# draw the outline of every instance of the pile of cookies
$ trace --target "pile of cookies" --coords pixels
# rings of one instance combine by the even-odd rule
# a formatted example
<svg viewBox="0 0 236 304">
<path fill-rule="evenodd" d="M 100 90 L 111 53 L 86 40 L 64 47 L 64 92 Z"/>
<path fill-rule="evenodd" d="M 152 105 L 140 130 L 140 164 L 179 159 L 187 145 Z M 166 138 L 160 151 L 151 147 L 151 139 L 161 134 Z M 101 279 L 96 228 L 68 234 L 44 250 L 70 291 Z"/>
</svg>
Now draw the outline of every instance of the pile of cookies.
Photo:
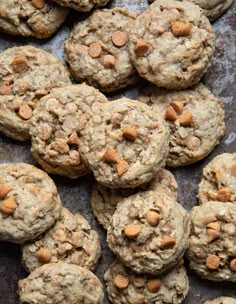
<svg viewBox="0 0 236 304">
<path fill-rule="evenodd" d="M 206 157 L 219 143 L 225 132 L 223 103 L 199 82 L 209 67 L 214 53 L 215 39 L 212 27 L 206 15 L 213 21 L 231 5 L 231 0 L 209 7 L 200 1 L 155 0 L 141 15 L 121 8 L 96 10 L 86 19 L 77 23 L 65 42 L 65 54 L 69 69 L 50 53 L 30 45 L 10 48 L 0 54 L 0 131 L 11 139 L 22 141 L 31 140 L 31 151 L 34 159 L 45 171 L 24 163 L 0 165 L 0 240 L 22 244 L 22 263 L 30 274 L 28 278 L 19 281 L 19 291 L 20 303 L 48 304 L 71 303 L 98 304 L 103 303 L 104 296 L 102 284 L 93 273 L 101 254 L 99 237 L 82 215 L 72 213 L 62 205 L 56 186 L 47 173 L 59 175 L 73 179 L 92 173 L 96 180 L 91 197 L 91 204 L 94 215 L 107 232 L 107 243 L 117 257 L 104 276 L 109 298 L 114 304 L 170 303 L 177 304 L 182 302 L 188 292 L 189 285 L 183 259 L 185 251 L 190 261 L 190 267 L 204 278 L 217 281 L 236 281 L 236 248 L 234 238 L 236 227 L 236 210 L 233 203 L 236 198 L 236 154 L 223 154 L 217 157 L 204 169 L 202 181 L 199 186 L 199 198 L 201 205 L 192 209 L 190 216 L 178 202 L 178 188 L 174 175 L 163 167 L 178 167 L 192 164 Z M 80 11 L 87 11 L 107 4 L 109 0 L 57 0 L 53 1 L 37 0 L 11 1 L 0 2 L 0 30 L 9 34 L 45 38 L 51 37 L 64 21 L 70 8 Z M 124 97 L 110 101 L 106 94 L 140 83 L 141 77 L 150 83 L 142 85 L 136 100 Z M 227 298 L 211 303 L 230 303 Z"/>
</svg>

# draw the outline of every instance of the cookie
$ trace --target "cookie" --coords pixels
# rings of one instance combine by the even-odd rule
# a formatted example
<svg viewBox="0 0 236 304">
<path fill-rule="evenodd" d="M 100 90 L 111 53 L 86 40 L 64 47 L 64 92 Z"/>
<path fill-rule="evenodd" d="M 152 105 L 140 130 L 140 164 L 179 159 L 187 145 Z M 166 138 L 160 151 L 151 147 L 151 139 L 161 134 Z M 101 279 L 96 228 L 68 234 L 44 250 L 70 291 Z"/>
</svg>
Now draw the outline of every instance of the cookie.
<svg viewBox="0 0 236 304">
<path fill-rule="evenodd" d="M 78 11 L 81 11 L 86 12 L 91 10 L 95 7 L 99 7 L 104 6 L 111 0 L 53 0 L 57 3 L 62 6 L 69 7 Z"/>
<path fill-rule="evenodd" d="M 92 211 L 94 215 L 105 230 L 107 230 L 112 216 L 115 211 L 118 204 L 124 198 L 134 194 L 139 191 L 143 191 L 152 190 L 158 192 L 162 192 L 176 199 L 178 195 L 177 191 L 178 187 L 175 178 L 171 172 L 164 169 L 160 169 L 155 177 L 149 182 L 145 184 L 141 185 L 137 188 L 126 188 L 114 189 L 108 188 L 96 182 L 94 184 L 91 196 L 91 205 Z"/>
<path fill-rule="evenodd" d="M 214 300 L 209 300 L 203 303 L 204 304 L 236 304 L 236 299 L 231 297 L 227 297 L 221 296 L 221 297 L 213 299 Z"/>
<path fill-rule="evenodd" d="M 10 164 L 0 164 L 0 240 L 18 243 L 23 243 L 26 241 L 34 239 L 52 226 L 59 217 L 62 208 L 60 199 L 55 184 L 45 172 L 31 165 L 23 163 L 14 163 Z"/>
<path fill-rule="evenodd" d="M 60 218 L 55 224 L 55 225 L 36 240 L 32 242 L 24 244 L 22 248 L 22 261 L 28 271 L 31 272 L 36 268 L 47 263 L 55 263 L 59 261 L 63 261 L 69 263 L 76 264 L 91 270 L 94 270 L 101 255 L 101 250 L 99 237 L 96 231 L 91 229 L 91 227 L 84 217 L 80 213 L 73 214 L 67 209 L 63 208 L 61 214 Z"/>
<path fill-rule="evenodd" d="M 129 48 L 131 59 L 138 71 L 140 76 L 159 87 L 171 89 L 182 89 L 196 84 L 207 70 L 213 55 L 215 44 L 215 37 L 209 21 L 203 14 L 198 6 L 190 2 L 186 1 L 181 2 L 172 0 L 161 0 L 153 3 L 146 11 L 136 18 L 129 40 Z"/>
<path fill-rule="evenodd" d="M 113 9 L 97 10 L 87 19 L 77 24 L 72 31 L 69 38 L 65 41 L 65 48 L 66 60 L 68 61 L 72 74 L 78 82 L 85 81 L 89 84 L 105 92 L 110 92 L 127 87 L 136 83 L 138 79 L 138 75 L 131 62 L 128 50 L 128 46 L 129 32 L 134 23 L 134 20 L 138 13 L 129 13 L 126 9 L 118 8 Z"/>
<path fill-rule="evenodd" d="M 203 176 L 201 181 L 199 185 L 198 194 L 199 199 L 200 203 L 205 203 L 210 200 L 214 201 L 216 200 L 224 202 L 236 202 L 236 153 L 224 153 L 215 157 L 203 170 Z"/>
<path fill-rule="evenodd" d="M 203 84 L 199 84 L 192 88 L 178 91 L 170 91 L 152 86 L 145 90 L 139 100 L 151 106 L 162 114 L 170 127 L 170 151 L 167 160 L 167 166 L 174 167 L 182 166 L 194 163 L 206 157 L 219 143 L 225 132 L 224 111 L 222 101 L 215 97 Z"/>
<path fill-rule="evenodd" d="M 220 16 L 224 14 L 226 10 L 230 7 L 233 2 L 233 0 L 216 0 L 218 1 L 212 0 L 207 0 L 209 1 L 203 0 L 188 0 L 188 1 L 200 6 L 202 10 L 206 17 L 208 17 L 209 20 L 213 21 L 219 17 Z M 156 0 L 149 0 L 149 2 L 153 2 Z"/>
<path fill-rule="evenodd" d="M 26 0 L 22 1 L 16 0 L 1 0 L 0 5 L 0 31 L 13 35 L 17 35 L 29 37 L 30 36 L 35 37 L 41 39 L 48 38 L 54 34 L 67 17 L 69 10 L 61 7 L 49 0 Z"/>
<path fill-rule="evenodd" d="M 124 98 L 102 104 L 97 110 L 86 125 L 81 138 L 81 147 L 80 152 L 87 166 L 92 170 L 97 181 L 108 187 L 115 188 L 132 188 L 149 181 L 154 177 L 160 168 L 164 166 L 166 157 L 168 153 L 169 137 L 169 130 L 164 120 L 148 106 L 137 101 Z"/>
<path fill-rule="evenodd" d="M 188 246 L 188 240 L 190 227 L 188 214 L 181 205 L 177 203 L 174 199 L 159 192 L 148 191 L 138 193 L 123 200 L 122 204 L 118 206 L 111 219 L 107 234 L 107 241 L 110 248 L 120 259 L 127 267 L 138 273 L 160 274 L 170 269 L 176 265 L 179 259 L 181 259 Z"/>
<path fill-rule="evenodd" d="M 32 143 L 31 151 L 34 158 L 43 168 L 46 172 L 62 175 L 71 178 L 76 178 L 86 174 L 90 171 L 84 164 L 80 156 L 80 141 L 81 131 L 86 127 L 87 123 L 93 112 L 96 112 L 98 104 L 107 102 L 106 97 L 97 90 L 85 84 L 79 84 L 56 89 L 48 95 L 42 98 L 38 104 L 34 112 L 34 116 L 31 122 L 31 126 L 30 131 Z"/>
<path fill-rule="evenodd" d="M 138 275 L 127 268 L 117 259 L 113 263 L 105 273 L 104 278 L 107 288 L 107 292 L 111 303 L 116 304 L 139 303 L 146 303 L 153 304 L 157 303 L 176 304 L 180 304 L 187 295 L 189 288 L 189 284 L 187 274 L 184 266 L 176 267 L 166 274 L 156 277 L 145 275 Z"/>
<path fill-rule="evenodd" d="M 20 304 L 29 304 L 33 303 L 42 304 L 48 303 L 49 304 L 67 304 L 71 303 L 90 304 L 102 304 L 104 296 L 102 284 L 94 274 L 88 270 L 77 265 L 64 263 L 63 261 L 58 263 L 53 263 L 47 264 L 35 269 L 26 279 L 19 281 L 19 289 L 18 291 L 20 300 Z"/>
<path fill-rule="evenodd" d="M 199 274 L 202 278 L 214 281 L 231 281 L 236 282 L 236 242 L 235 238 L 236 228 L 236 208 L 235 204 L 228 202 L 225 203 L 216 201 L 210 201 L 198 206 L 194 207 L 191 212 L 191 232 L 187 254 L 190 261 L 190 268 Z"/>
<path fill-rule="evenodd" d="M 51 54 L 41 49 L 40 49 L 31 46 L 11 47 L 0 54 L 0 131 L 10 138 L 23 141 L 30 139 L 29 131 L 29 127 L 35 106 L 41 97 L 48 94 L 53 88 L 65 86 L 71 83 L 67 69 L 60 61 Z"/>
</svg>

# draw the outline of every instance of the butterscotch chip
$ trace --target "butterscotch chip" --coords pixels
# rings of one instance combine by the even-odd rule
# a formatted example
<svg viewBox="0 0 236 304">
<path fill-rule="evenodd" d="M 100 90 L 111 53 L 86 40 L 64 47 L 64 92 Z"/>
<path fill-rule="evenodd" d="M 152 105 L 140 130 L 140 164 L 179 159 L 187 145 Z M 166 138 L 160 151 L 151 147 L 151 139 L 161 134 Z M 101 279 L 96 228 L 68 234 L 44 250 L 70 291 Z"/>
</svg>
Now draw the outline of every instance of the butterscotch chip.
<svg viewBox="0 0 236 304">
<path fill-rule="evenodd" d="M 230 262 L 230 266 L 231 270 L 235 272 L 236 270 L 236 258 L 232 259 Z"/>
<path fill-rule="evenodd" d="M 231 174 L 232 176 L 236 177 L 236 164 L 233 164 L 231 168 Z"/>
<path fill-rule="evenodd" d="M 128 278 L 122 275 L 117 275 L 114 279 L 114 283 L 116 287 L 120 289 L 124 289 L 129 285 L 129 281 Z"/>
<path fill-rule="evenodd" d="M 131 127 L 128 127 L 123 129 L 123 137 L 131 141 L 135 141 L 135 138 L 136 140 L 138 134 L 137 133 L 137 127 L 135 126 Z"/>
<path fill-rule="evenodd" d="M 149 49 L 149 45 L 146 43 L 140 40 L 137 40 L 136 45 L 134 50 L 135 54 L 139 57 L 143 57 L 148 51 Z"/>
<path fill-rule="evenodd" d="M 39 9 L 41 9 L 46 5 L 46 1 L 44 0 L 32 0 L 32 2 L 33 6 Z"/>
<path fill-rule="evenodd" d="M 184 260 L 182 257 L 178 262 L 176 266 L 177 269 L 181 268 L 184 264 Z"/>
<path fill-rule="evenodd" d="M 206 260 L 206 264 L 207 268 L 211 270 L 215 270 L 219 268 L 220 264 L 220 260 L 218 256 L 214 255 L 209 255 L 211 256 L 208 256 Z"/>
<path fill-rule="evenodd" d="M 0 86 L 0 95 L 10 95 L 11 91 L 11 87 L 8 82 L 3 82 Z"/>
<path fill-rule="evenodd" d="M 161 218 L 160 214 L 158 212 L 150 210 L 149 212 L 148 210 L 147 217 L 147 222 L 152 226 L 156 226 L 158 225 Z"/>
<path fill-rule="evenodd" d="M 26 71 L 27 71 L 28 67 L 28 63 L 26 59 L 23 57 L 17 57 L 12 61 L 11 65 L 13 70 L 18 73 L 22 73 Z"/>
<path fill-rule="evenodd" d="M 24 105 L 20 106 L 19 111 L 18 113 L 21 118 L 25 120 L 27 120 L 31 118 L 33 113 L 33 111 L 31 107 L 27 104 L 22 104 Z"/>
<path fill-rule="evenodd" d="M 88 53 L 90 56 L 90 57 L 94 58 L 98 58 L 101 54 L 102 52 L 102 48 L 100 44 L 98 43 L 93 43 L 89 46 Z"/>
<path fill-rule="evenodd" d="M 192 27 L 192 24 L 189 22 L 172 21 L 171 24 L 171 28 L 173 35 L 177 37 L 178 36 L 190 36 Z"/>
<path fill-rule="evenodd" d="M 10 196 L 4 201 L 0 204 L 0 211 L 8 215 L 10 215 L 16 210 L 17 206 L 16 201 L 15 203 L 15 199 L 13 195 Z"/>
<path fill-rule="evenodd" d="M 219 189 L 217 193 L 217 197 L 219 201 L 223 202 L 227 202 L 228 200 L 228 203 L 231 199 L 231 193 L 230 189 L 226 188 L 221 188 L 223 189 Z"/>
<path fill-rule="evenodd" d="M 42 248 L 37 251 L 37 256 L 40 262 L 45 263 L 51 262 L 50 261 L 52 256 L 51 252 L 48 249 Z"/>
<path fill-rule="evenodd" d="M 184 105 L 183 104 L 182 102 L 178 101 L 174 101 L 169 104 L 172 106 L 176 113 L 181 114 L 182 114 Z"/>
<path fill-rule="evenodd" d="M 219 232 L 220 232 L 221 226 L 221 221 L 215 221 L 217 222 L 212 222 L 207 224 L 207 228 L 215 230 Z"/>
<path fill-rule="evenodd" d="M 107 148 L 107 149 L 103 156 L 103 161 L 107 163 L 115 163 L 115 164 L 119 162 L 119 158 L 115 149 L 113 148 Z"/>
<path fill-rule="evenodd" d="M 182 126 L 187 127 L 191 127 L 192 125 L 192 113 L 189 111 L 187 111 L 183 113 L 179 119 L 179 122 Z"/>
<path fill-rule="evenodd" d="M 127 225 L 125 228 L 124 232 L 127 237 L 131 238 L 135 237 L 140 233 L 141 229 L 140 225 L 130 224 L 131 225 Z"/>
<path fill-rule="evenodd" d="M 113 44 L 119 47 L 120 47 L 124 46 L 127 42 L 128 41 L 127 36 L 124 32 L 120 31 L 116 31 L 112 33 L 112 40 Z"/>
<path fill-rule="evenodd" d="M 173 238 L 169 236 L 164 236 L 162 240 L 161 239 L 160 248 L 165 250 L 168 249 L 172 249 L 176 244 L 176 240 Z"/>
<path fill-rule="evenodd" d="M 78 137 L 77 132 L 73 132 L 70 136 L 67 141 L 67 144 L 70 144 L 68 145 L 73 144 L 79 146 L 80 144 L 79 138 Z"/>
<path fill-rule="evenodd" d="M 123 175 L 124 173 L 128 171 L 129 167 L 127 162 L 123 160 L 119 160 L 117 164 L 116 165 L 116 171 L 119 177 Z"/>
<path fill-rule="evenodd" d="M 13 188 L 2 184 L 0 184 L 0 199 L 3 199 Z"/>
<path fill-rule="evenodd" d="M 220 234 L 219 232 L 213 229 L 207 229 L 207 242 L 210 243 L 217 239 L 218 237 L 219 239 Z"/>
<path fill-rule="evenodd" d="M 155 293 L 160 289 L 161 285 L 161 281 L 158 279 L 152 279 L 154 280 L 149 280 L 147 283 L 147 288 L 150 292 Z"/>
<path fill-rule="evenodd" d="M 116 63 L 116 58 L 114 56 L 110 55 L 105 55 L 102 60 L 103 62 L 103 66 L 108 69 L 111 69 L 115 67 Z"/>
<path fill-rule="evenodd" d="M 175 121 L 177 120 L 177 115 L 173 107 L 171 106 L 170 106 L 166 108 L 165 117 L 166 120 Z"/>
</svg>

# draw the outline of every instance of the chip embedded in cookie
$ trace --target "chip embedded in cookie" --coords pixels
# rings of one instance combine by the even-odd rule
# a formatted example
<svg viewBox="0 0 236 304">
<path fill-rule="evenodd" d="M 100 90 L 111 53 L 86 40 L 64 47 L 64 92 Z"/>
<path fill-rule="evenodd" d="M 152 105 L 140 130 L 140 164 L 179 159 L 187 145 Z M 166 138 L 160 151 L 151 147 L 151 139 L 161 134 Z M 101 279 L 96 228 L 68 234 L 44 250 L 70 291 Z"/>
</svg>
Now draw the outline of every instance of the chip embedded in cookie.
<svg viewBox="0 0 236 304">
<path fill-rule="evenodd" d="M 102 104 L 97 109 L 96 113 L 92 116 L 83 132 L 81 139 L 81 147 L 80 152 L 87 166 L 92 170 L 97 181 L 108 187 L 115 188 L 134 188 L 154 178 L 159 169 L 164 166 L 166 157 L 168 153 L 169 139 L 169 130 L 163 118 L 155 112 L 148 106 L 138 101 L 124 98 Z"/>
<path fill-rule="evenodd" d="M 192 226 L 189 243 L 189 248 L 187 252 L 187 256 L 190 261 L 190 268 L 200 275 L 202 278 L 214 281 L 229 281 L 236 282 L 236 242 L 235 238 L 236 228 L 236 208 L 235 204 L 229 202 L 209 201 L 201 205 L 194 207 L 191 212 L 191 218 Z"/>
<path fill-rule="evenodd" d="M 129 39 L 129 48 L 131 59 L 138 71 L 140 76 L 159 87 L 163 87 L 169 89 L 181 89 L 189 87 L 197 83 L 201 78 L 208 68 L 213 55 L 215 44 L 215 37 L 211 25 L 209 21 L 200 10 L 199 6 L 187 1 L 163 0 L 154 2 L 144 13 L 137 17 L 131 31 Z"/>
<path fill-rule="evenodd" d="M 176 199 L 178 195 L 177 191 L 178 187 L 174 175 L 169 171 L 164 169 L 160 169 L 155 177 L 149 182 L 142 185 L 136 188 L 125 188 L 113 189 L 106 187 L 102 185 L 97 182 L 94 184 L 91 196 L 91 205 L 92 211 L 94 215 L 105 230 L 107 230 L 112 216 L 115 211 L 118 204 L 122 202 L 123 199 L 140 191 L 145 191 L 152 190 L 158 192 L 162 192 Z"/>
<path fill-rule="evenodd" d="M 94 8 L 105 6 L 110 0 L 71 0 L 52 0 L 62 6 L 71 8 L 76 10 L 79 11 L 87 12 L 93 9 Z"/>
<path fill-rule="evenodd" d="M 177 91 L 171 91 L 150 86 L 149 88 L 145 89 L 139 99 L 141 101 L 153 107 L 153 109 L 161 113 L 170 126 L 170 151 L 167 160 L 167 166 L 174 167 L 182 166 L 194 163 L 206 157 L 219 143 L 225 132 L 224 111 L 222 101 L 215 97 L 203 84 L 199 84 L 189 89 Z"/>
<path fill-rule="evenodd" d="M 34 158 L 43 168 L 46 171 L 53 174 L 57 174 L 71 178 L 75 178 L 89 173 L 89 169 L 84 164 L 80 156 L 81 136 L 83 129 L 87 127 L 87 123 L 93 113 L 96 113 L 98 105 L 107 101 L 106 97 L 96 89 L 85 84 L 79 84 L 56 89 L 48 95 L 41 99 L 34 112 L 34 116 L 31 122 L 30 131 L 32 143 L 31 151 Z"/>
<path fill-rule="evenodd" d="M 51 227 L 55 222 L 59 218 L 62 206 L 55 184 L 45 172 L 31 165 L 24 163 L 14 163 L 10 164 L 0 164 L 0 240 L 21 244 L 27 241 L 34 239 Z"/>
<path fill-rule="evenodd" d="M 27 270 L 31 272 L 41 265 L 48 263 L 55 263 L 61 261 L 78 265 L 87 269 L 94 270 L 101 255 L 101 250 L 99 237 L 96 231 L 91 229 L 91 227 L 84 217 L 80 213 L 73 214 L 67 209 L 63 207 L 60 217 L 53 227 L 47 231 L 41 236 L 34 241 L 29 243 L 25 243 L 22 247 L 22 260 Z"/>
<path fill-rule="evenodd" d="M 190 226 L 188 214 L 183 207 L 172 198 L 160 192 L 150 191 L 140 192 L 134 195 L 124 199 L 122 203 L 117 208 L 111 219 L 107 234 L 107 241 L 110 248 L 126 266 L 138 273 L 161 274 L 175 266 L 184 254 L 188 246 L 188 242 Z"/>
<path fill-rule="evenodd" d="M 236 153 L 224 153 L 215 157 L 203 170 L 203 176 L 201 181 L 199 185 L 198 194 L 199 199 L 201 203 L 205 203 L 210 200 L 213 201 L 217 200 L 223 202 L 236 202 Z"/>
<path fill-rule="evenodd" d="M 140 303 L 147 303 L 154 304 L 158 302 L 160 303 L 173 304 L 180 304 L 187 295 L 189 288 L 189 284 L 187 274 L 184 266 L 177 266 L 166 274 L 159 276 L 139 275 L 127 268 L 117 259 L 116 259 L 105 273 L 104 278 L 107 287 L 108 297 L 113 304 Z M 180 263 L 184 262 L 180 259 Z"/>
<path fill-rule="evenodd" d="M 138 79 L 138 75 L 131 62 L 128 49 L 129 31 L 134 24 L 134 20 L 138 13 L 129 12 L 125 9 L 119 8 L 114 9 L 96 10 L 90 17 L 76 25 L 65 43 L 65 48 L 66 58 L 69 64 L 72 74 L 78 82 L 84 81 L 93 86 L 105 92 L 110 92 L 115 91 L 136 83 Z"/>
<path fill-rule="evenodd" d="M 51 54 L 41 49 L 40 49 L 31 46 L 11 47 L 0 54 L 0 131 L 7 136 L 17 140 L 24 141 L 30 139 L 29 130 L 30 122 L 37 103 L 41 97 L 48 94 L 54 88 L 66 86 L 71 84 L 69 74 L 65 66 L 55 57 Z"/>
<path fill-rule="evenodd" d="M 26 279 L 20 280 L 18 284 L 19 288 L 18 292 L 20 300 L 20 303 L 29 304 L 33 303 L 42 304 L 48 303 L 59 304 L 79 303 L 82 304 L 103 304 L 104 294 L 102 285 L 98 278 L 91 272 L 87 269 L 74 264 L 70 264 L 63 262 L 53 263 L 44 265 L 35 269 Z"/>
<path fill-rule="evenodd" d="M 61 7 L 54 2 L 50 0 L 26 0 L 22 1 L 14 0 L 0 0 L 0 31 L 13 35 L 25 36 L 27 37 L 32 36 L 41 39 L 48 38 L 54 34 L 65 20 L 68 14 L 69 10 Z"/>
</svg>

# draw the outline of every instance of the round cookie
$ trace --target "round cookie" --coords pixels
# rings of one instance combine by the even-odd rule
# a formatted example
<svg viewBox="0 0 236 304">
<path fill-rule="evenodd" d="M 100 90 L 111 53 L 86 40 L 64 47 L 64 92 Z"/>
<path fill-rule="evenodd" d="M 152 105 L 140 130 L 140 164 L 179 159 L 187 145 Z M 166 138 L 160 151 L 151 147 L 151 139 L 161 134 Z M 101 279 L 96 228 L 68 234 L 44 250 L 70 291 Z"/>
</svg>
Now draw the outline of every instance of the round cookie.
<svg viewBox="0 0 236 304">
<path fill-rule="evenodd" d="M 91 10 L 95 7 L 99 7 L 104 6 L 111 0 L 52 0 L 54 1 L 60 5 L 62 6 L 69 7 L 78 11 L 81 11 L 86 12 Z"/>
<path fill-rule="evenodd" d="M 231 297 L 227 297 L 221 296 L 221 297 L 213 299 L 214 300 L 209 300 L 203 303 L 204 304 L 236 304 L 236 299 Z"/>
<path fill-rule="evenodd" d="M 178 187 L 175 178 L 171 172 L 164 169 L 160 169 L 155 177 L 151 181 L 136 188 L 129 188 L 111 189 L 104 186 L 96 182 L 94 184 L 91 196 L 91 205 L 92 211 L 94 215 L 106 231 L 110 223 L 110 220 L 117 207 L 118 203 L 122 201 L 123 198 L 127 197 L 136 193 L 139 191 L 143 191 L 152 190 L 158 192 L 162 192 L 172 197 L 177 200 L 178 193 L 177 192 Z"/>
<path fill-rule="evenodd" d="M 198 189 L 198 195 L 200 203 L 205 203 L 210 200 L 214 201 L 216 200 L 224 202 L 236 202 L 236 153 L 224 153 L 215 157 L 203 170 L 203 176 Z"/>
<path fill-rule="evenodd" d="M 84 217 L 80 213 L 73 214 L 67 209 L 63 208 L 60 217 L 53 227 L 47 231 L 35 241 L 22 245 L 22 261 L 28 271 L 31 272 L 36 268 L 47 263 L 55 263 L 59 261 L 63 261 L 69 263 L 76 264 L 87 269 L 94 270 L 101 255 L 101 250 L 99 237 L 96 231 L 91 229 L 91 227 Z"/>
<path fill-rule="evenodd" d="M 27 278 L 19 281 L 19 289 L 18 291 L 20 300 L 20 304 L 29 304 L 33 303 L 42 304 L 48 303 L 49 304 L 66 304 L 70 303 L 91 304 L 102 304 L 104 296 L 102 284 L 94 274 L 88 270 L 77 265 L 64 263 L 63 261 L 58 263 L 53 263 L 47 264 L 35 269 Z"/>
<path fill-rule="evenodd" d="M 26 36 L 26 37 L 30 36 L 35 37 L 41 39 L 48 38 L 54 34 L 67 17 L 69 10 L 61 7 L 49 0 L 26 0 L 22 1 L 16 0 L 1 0 L 0 5 L 0 30 L 8 34 L 15 35 Z"/>
<path fill-rule="evenodd" d="M 97 110 L 86 125 L 81 138 L 81 147 L 80 152 L 87 166 L 92 170 L 97 181 L 106 186 L 112 188 L 132 188 L 149 181 L 154 177 L 160 168 L 164 166 L 166 157 L 168 153 L 169 139 L 169 130 L 164 120 L 148 106 L 137 101 L 124 98 L 102 104 Z"/>
<path fill-rule="evenodd" d="M 236 282 L 236 242 L 235 238 L 236 228 L 236 208 L 235 204 L 228 202 L 224 203 L 216 201 L 210 201 L 198 206 L 194 207 L 191 212 L 191 217 L 192 225 L 188 252 L 187 250 L 187 255 L 190 261 L 190 268 L 199 274 L 202 278 L 214 281 L 229 281 Z"/>
<path fill-rule="evenodd" d="M 26 241 L 34 239 L 52 226 L 58 218 L 59 218 L 62 206 L 55 184 L 45 172 L 31 165 L 23 163 L 14 163 L 10 164 L 0 164 L 0 240 L 18 243 L 23 243 Z"/>
<path fill-rule="evenodd" d="M 219 17 L 220 16 L 224 14 L 226 10 L 230 7 L 233 2 L 233 0 L 186 0 L 200 6 L 202 10 L 206 17 L 208 17 L 209 20 L 213 21 Z M 156 0 L 149 0 L 149 2 L 153 2 Z M 180 1 L 182 0 L 178 0 Z"/>
<path fill-rule="evenodd" d="M 107 286 L 107 292 L 111 302 L 114 304 L 141 303 L 146 303 L 153 304 L 157 303 L 176 304 L 180 304 L 188 293 L 189 285 L 187 274 L 184 266 L 176 267 L 166 274 L 156 277 L 145 275 L 138 275 L 127 268 L 117 259 L 112 264 L 104 275 L 104 279 Z"/>
<path fill-rule="evenodd" d="M 87 123 L 93 112 L 96 112 L 97 107 L 100 103 L 104 103 L 107 101 L 106 97 L 97 90 L 85 84 L 78 84 L 56 89 L 48 95 L 42 98 L 35 109 L 33 118 L 31 121 L 30 131 L 32 143 L 31 151 L 34 158 L 43 168 L 46 172 L 62 175 L 71 178 L 76 178 L 89 172 L 89 170 L 84 164 L 80 156 L 80 141 L 81 131 L 86 127 Z"/>
<path fill-rule="evenodd" d="M 30 139 L 29 131 L 29 127 L 35 106 L 41 97 L 48 94 L 53 88 L 65 86 L 71 83 L 67 69 L 58 59 L 51 54 L 41 49 L 40 49 L 31 46 L 11 47 L 0 54 L 0 131 L 9 137 L 22 141 Z"/>
<path fill-rule="evenodd" d="M 219 143 L 225 132 L 223 102 L 216 97 L 202 84 L 198 84 L 192 88 L 179 91 L 169 91 L 164 89 L 160 89 L 153 86 L 145 90 L 139 100 L 150 105 L 157 111 L 161 113 L 170 126 L 170 151 L 167 160 L 167 166 L 174 167 L 182 166 L 197 162 L 207 156 L 214 148 Z"/>
<path fill-rule="evenodd" d="M 76 80 L 80 82 L 85 81 L 89 84 L 105 92 L 110 92 L 127 87 L 136 83 L 138 79 L 138 75 L 131 62 L 128 47 L 128 40 L 130 28 L 134 25 L 134 20 L 138 13 L 129 13 L 126 9 L 118 8 L 112 9 L 96 10 L 90 17 L 76 25 L 65 43 L 65 50 L 66 58 L 69 64 L 72 73 Z"/>
<path fill-rule="evenodd" d="M 160 192 L 147 191 L 138 193 L 123 200 L 122 204 L 118 206 L 111 219 L 107 234 L 107 241 L 110 248 L 121 260 L 129 268 L 138 273 L 160 274 L 170 269 L 176 265 L 179 259 L 181 259 L 188 246 L 188 240 L 190 227 L 188 214 L 181 205 L 176 202 L 173 198 L 167 196 Z"/>
<path fill-rule="evenodd" d="M 129 48 L 131 59 L 138 71 L 140 76 L 159 87 L 171 89 L 182 89 L 196 84 L 207 70 L 213 55 L 215 42 L 215 37 L 212 28 L 208 19 L 204 16 L 199 7 L 192 3 L 187 1 L 162 0 L 155 2 L 143 13 L 137 17 L 131 32 L 129 40 Z"/>
</svg>

